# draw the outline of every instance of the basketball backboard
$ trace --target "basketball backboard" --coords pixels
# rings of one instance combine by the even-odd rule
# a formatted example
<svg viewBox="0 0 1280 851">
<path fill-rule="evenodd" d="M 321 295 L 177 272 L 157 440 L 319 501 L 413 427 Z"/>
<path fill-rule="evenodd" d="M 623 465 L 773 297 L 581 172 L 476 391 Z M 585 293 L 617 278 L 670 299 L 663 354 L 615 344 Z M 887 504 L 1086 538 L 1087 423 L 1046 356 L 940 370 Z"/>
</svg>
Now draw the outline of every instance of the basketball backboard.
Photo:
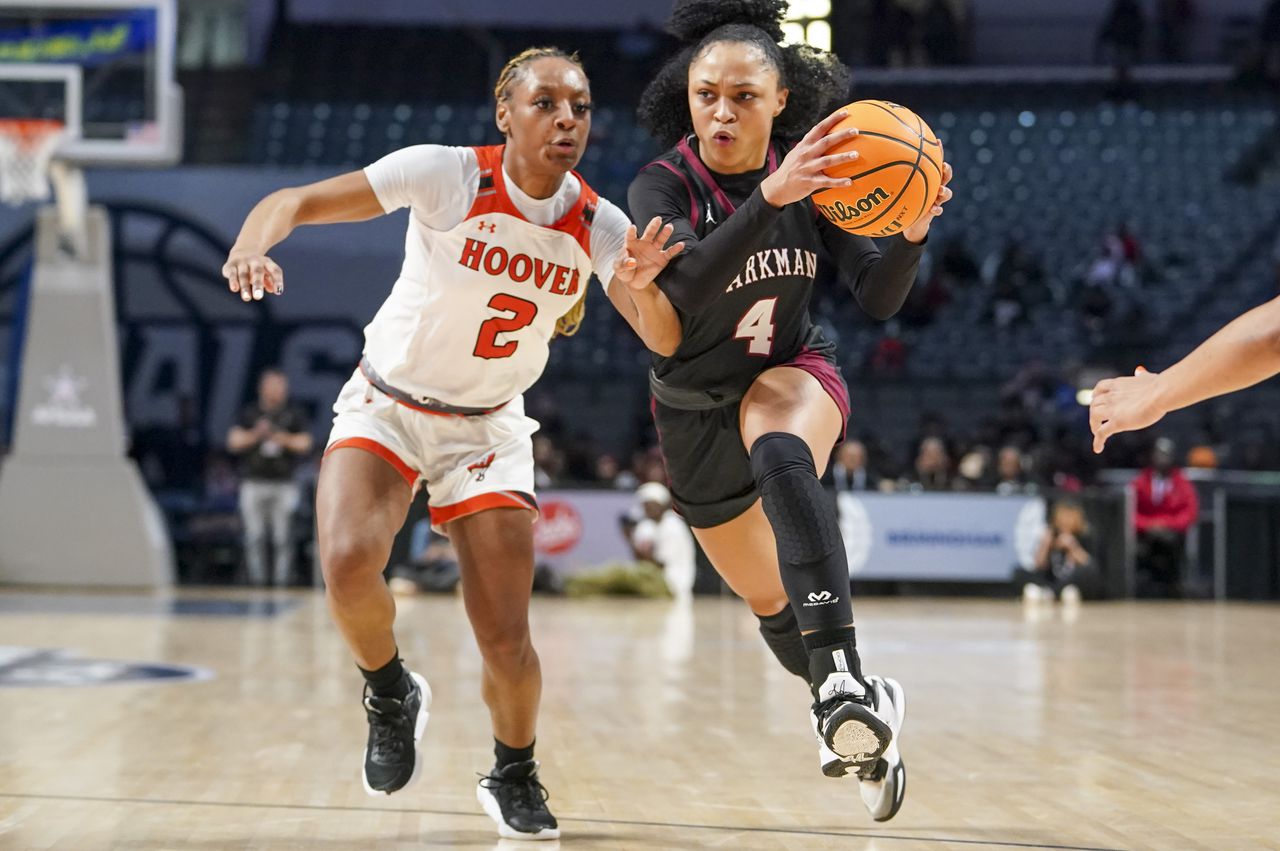
<svg viewBox="0 0 1280 851">
<path fill-rule="evenodd" d="M 0 0 L 0 118 L 52 118 L 69 122 L 78 119 L 79 132 L 68 133 L 56 156 L 78 165 L 167 165 L 180 160 L 182 132 L 182 94 L 175 81 L 176 3 L 172 0 Z M 61 69 L 75 65 L 80 71 L 79 88 L 64 87 L 62 70 L 42 77 L 39 66 Z M 64 103 L 68 92 L 75 104 Z"/>
</svg>

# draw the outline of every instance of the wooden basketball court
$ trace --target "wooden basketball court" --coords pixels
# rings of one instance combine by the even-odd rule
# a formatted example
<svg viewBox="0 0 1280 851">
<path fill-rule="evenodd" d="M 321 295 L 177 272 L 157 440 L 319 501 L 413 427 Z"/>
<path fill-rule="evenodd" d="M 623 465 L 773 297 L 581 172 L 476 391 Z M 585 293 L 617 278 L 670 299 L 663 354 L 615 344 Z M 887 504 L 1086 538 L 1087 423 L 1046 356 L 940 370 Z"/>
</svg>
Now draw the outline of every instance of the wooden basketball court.
<svg viewBox="0 0 1280 851">
<path fill-rule="evenodd" d="M 688 609 L 657 601 L 535 599 L 534 628 L 546 678 L 538 754 L 567 848 L 894 849 L 955 848 L 1243 849 L 1280 847 L 1280 608 L 1254 605 L 1086 604 L 1074 619 L 1049 606 L 1029 613 L 1015 602 L 866 600 L 855 604 L 865 667 L 900 679 L 909 699 L 902 743 L 910 781 L 900 816 L 885 826 L 869 821 L 851 781 L 823 778 L 809 733 L 805 689 L 770 658 L 745 607 L 731 600 L 700 600 Z M 478 659 L 459 600 L 433 597 L 401 601 L 399 632 L 404 657 L 434 686 L 435 702 L 424 742 L 429 760 L 417 787 L 378 801 L 364 796 L 358 776 L 365 733 L 359 680 L 317 594 L 184 593 L 172 596 L 0 593 L 0 667 L 40 669 L 38 650 L 67 650 L 66 659 L 180 664 L 210 669 L 209 680 L 0 687 L 0 849 L 484 848 L 525 846 L 499 839 L 474 799 L 475 776 L 492 762 L 486 712 L 478 694 Z"/>
</svg>

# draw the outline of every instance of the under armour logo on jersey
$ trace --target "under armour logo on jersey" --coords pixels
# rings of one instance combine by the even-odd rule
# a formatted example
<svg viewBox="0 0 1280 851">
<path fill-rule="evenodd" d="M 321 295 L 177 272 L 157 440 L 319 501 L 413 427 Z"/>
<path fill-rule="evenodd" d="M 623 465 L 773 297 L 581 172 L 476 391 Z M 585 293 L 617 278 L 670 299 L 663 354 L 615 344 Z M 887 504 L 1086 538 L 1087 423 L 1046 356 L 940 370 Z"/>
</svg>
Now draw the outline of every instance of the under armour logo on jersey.
<svg viewBox="0 0 1280 851">
<path fill-rule="evenodd" d="M 470 465 L 466 468 L 469 473 L 479 471 L 475 481 L 480 482 L 484 481 L 488 469 L 493 463 L 496 457 L 496 453 L 490 453 L 487 457 L 477 462 Z"/>
<path fill-rule="evenodd" d="M 490 233 L 494 233 L 496 230 L 496 223 L 488 223 L 481 219 L 478 223 L 478 229 L 482 231 L 487 229 Z"/>
</svg>

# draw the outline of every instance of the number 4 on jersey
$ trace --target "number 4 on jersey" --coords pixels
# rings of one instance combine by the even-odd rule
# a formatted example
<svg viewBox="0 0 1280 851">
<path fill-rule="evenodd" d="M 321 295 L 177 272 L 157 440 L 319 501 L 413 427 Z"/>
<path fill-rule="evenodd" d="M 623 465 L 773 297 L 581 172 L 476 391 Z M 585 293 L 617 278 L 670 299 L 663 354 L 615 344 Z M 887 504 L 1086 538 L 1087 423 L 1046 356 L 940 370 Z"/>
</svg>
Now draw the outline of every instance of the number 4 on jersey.
<svg viewBox="0 0 1280 851">
<path fill-rule="evenodd" d="M 772 351 L 774 332 L 774 314 L 778 297 L 771 297 L 756 302 L 746 313 L 738 324 L 735 334 L 735 339 L 745 339 L 750 340 L 747 351 L 752 356 L 769 356 Z"/>
</svg>

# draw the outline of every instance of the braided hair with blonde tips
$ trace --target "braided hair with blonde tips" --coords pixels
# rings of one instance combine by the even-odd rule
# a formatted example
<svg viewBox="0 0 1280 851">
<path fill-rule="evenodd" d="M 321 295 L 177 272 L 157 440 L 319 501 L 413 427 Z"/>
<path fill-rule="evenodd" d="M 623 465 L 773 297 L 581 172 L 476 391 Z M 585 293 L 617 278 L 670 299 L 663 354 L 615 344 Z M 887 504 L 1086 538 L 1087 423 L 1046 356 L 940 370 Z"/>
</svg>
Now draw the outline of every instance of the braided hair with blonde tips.
<svg viewBox="0 0 1280 851">
<path fill-rule="evenodd" d="M 560 48 L 552 46 L 527 48 L 508 60 L 500 72 L 493 91 L 495 100 L 500 103 L 508 99 L 513 88 L 525 73 L 527 64 L 536 60 L 546 58 L 556 58 L 566 60 L 585 72 L 578 54 L 567 52 Z M 557 322 L 554 336 L 571 336 L 577 333 L 585 317 L 587 287 L 584 286 L 582 296 Z"/>
</svg>

